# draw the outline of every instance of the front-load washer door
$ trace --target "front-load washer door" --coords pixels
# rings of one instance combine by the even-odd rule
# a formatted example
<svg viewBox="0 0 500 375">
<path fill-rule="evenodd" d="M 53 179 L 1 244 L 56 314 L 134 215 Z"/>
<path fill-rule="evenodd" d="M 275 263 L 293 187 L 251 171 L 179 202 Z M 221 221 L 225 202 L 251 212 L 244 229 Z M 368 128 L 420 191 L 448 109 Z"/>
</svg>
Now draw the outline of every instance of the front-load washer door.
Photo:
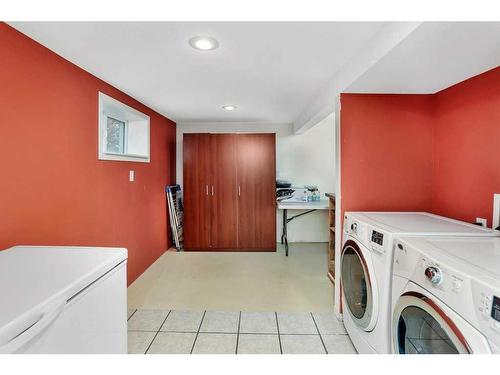
<svg viewBox="0 0 500 375">
<path fill-rule="evenodd" d="M 417 293 L 410 292 L 400 297 L 394 309 L 392 330 L 393 340 L 393 349 L 395 353 L 404 354 L 457 354 L 470 353 L 466 340 L 455 324 L 450 319 L 432 299 Z"/>
<path fill-rule="evenodd" d="M 370 255 L 363 252 L 356 242 L 352 240 L 347 240 L 342 249 L 341 266 L 341 271 L 343 294 L 347 309 L 356 324 L 361 328 L 366 331 L 372 330 L 376 322 L 376 310 L 374 304 L 374 294 L 376 290 L 373 284 L 373 278 L 371 277 L 366 257 Z"/>
</svg>

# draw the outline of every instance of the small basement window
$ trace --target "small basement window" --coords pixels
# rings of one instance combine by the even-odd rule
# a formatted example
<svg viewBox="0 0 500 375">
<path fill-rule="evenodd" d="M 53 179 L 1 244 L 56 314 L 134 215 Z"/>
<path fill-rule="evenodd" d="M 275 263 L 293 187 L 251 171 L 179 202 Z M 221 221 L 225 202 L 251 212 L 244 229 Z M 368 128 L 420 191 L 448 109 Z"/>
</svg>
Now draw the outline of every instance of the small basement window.
<svg viewBox="0 0 500 375">
<path fill-rule="evenodd" d="M 112 160 L 125 161 L 146 162 L 150 162 L 150 117 L 100 92 L 99 93 L 99 119 L 98 123 L 99 138 L 98 143 L 99 154 L 98 156 L 100 160 Z"/>
</svg>

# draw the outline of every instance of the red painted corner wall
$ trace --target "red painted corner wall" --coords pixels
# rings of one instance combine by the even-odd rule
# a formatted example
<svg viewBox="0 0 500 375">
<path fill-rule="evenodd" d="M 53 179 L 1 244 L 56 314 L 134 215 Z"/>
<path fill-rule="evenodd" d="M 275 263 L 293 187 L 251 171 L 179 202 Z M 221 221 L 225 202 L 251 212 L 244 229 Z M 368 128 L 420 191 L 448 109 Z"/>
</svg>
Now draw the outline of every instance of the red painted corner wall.
<svg viewBox="0 0 500 375">
<path fill-rule="evenodd" d="M 360 210 L 365 211 L 379 210 L 396 211 L 426 211 L 473 223 L 476 217 L 487 218 L 490 226 L 492 222 L 493 194 L 500 192 L 500 66 L 437 93 L 428 95 L 341 94 L 341 167 L 342 211 Z"/>
<path fill-rule="evenodd" d="M 436 150 L 432 207 L 433 212 L 465 221 L 474 222 L 477 217 L 487 218 L 489 227 L 492 223 L 493 193 L 500 193 L 500 66 L 494 69 L 453 86 L 434 95 L 435 105 L 435 138 Z"/>
<path fill-rule="evenodd" d="M 427 211 L 431 210 L 434 147 L 433 142 L 432 102 L 429 95 L 341 94 L 341 181 L 342 211 Z"/>
<path fill-rule="evenodd" d="M 0 23 L 0 231 L 0 250 L 19 244 L 42 245 L 121 246 L 129 249 L 128 278 L 129 283 L 135 279 L 168 248 L 166 208 L 164 186 L 175 181 L 175 124 L 132 98 L 67 61 L 4 23 Z M 97 161 L 98 90 L 103 92 L 149 115 L 151 119 L 151 163 Z M 136 171 L 136 182 L 127 181 L 130 168 Z"/>
</svg>

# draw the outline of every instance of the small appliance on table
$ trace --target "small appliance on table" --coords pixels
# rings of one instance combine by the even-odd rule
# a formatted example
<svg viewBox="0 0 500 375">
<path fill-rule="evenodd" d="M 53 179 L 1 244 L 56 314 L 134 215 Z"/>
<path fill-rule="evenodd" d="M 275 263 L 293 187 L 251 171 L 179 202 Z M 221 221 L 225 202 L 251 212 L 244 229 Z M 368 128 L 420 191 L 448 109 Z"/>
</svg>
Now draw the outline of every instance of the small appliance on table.
<svg viewBox="0 0 500 375">
<path fill-rule="evenodd" d="M 276 180 L 276 197 L 277 201 L 280 201 L 292 197 L 295 191 L 291 186 L 292 184 L 291 182 L 284 180 L 278 180 L 280 179 Z"/>
<path fill-rule="evenodd" d="M 60 247 L 35 246 L 17 246 L 0 252 L 0 299 L 2 306 L 0 313 L 0 353 L 42 353 L 61 354 L 114 353 L 123 354 L 127 353 L 127 309 L 126 276 L 127 250 L 122 248 Z"/>
</svg>

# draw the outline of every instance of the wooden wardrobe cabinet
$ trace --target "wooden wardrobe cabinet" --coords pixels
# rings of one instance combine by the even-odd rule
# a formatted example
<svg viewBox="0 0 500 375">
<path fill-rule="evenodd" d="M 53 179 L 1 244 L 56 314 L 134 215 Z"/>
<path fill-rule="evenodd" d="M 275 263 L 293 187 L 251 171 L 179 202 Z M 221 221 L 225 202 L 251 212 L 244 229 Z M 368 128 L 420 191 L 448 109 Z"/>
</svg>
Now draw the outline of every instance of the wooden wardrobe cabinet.
<svg viewBox="0 0 500 375">
<path fill-rule="evenodd" d="M 210 148 L 211 140 L 208 134 L 186 134 L 184 137 L 183 154 L 184 215 L 183 224 L 184 248 L 188 249 L 201 248 L 210 248 L 211 215 L 211 197 L 212 181 L 211 177 Z"/>
<path fill-rule="evenodd" d="M 216 135 L 210 135 L 211 141 L 211 178 L 213 189 L 213 194 L 211 197 L 211 240 L 210 247 L 216 249 L 234 249 L 238 247 L 237 226 L 238 222 L 237 189 L 237 177 L 236 148 L 235 135 L 229 134 L 218 134 Z"/>
<path fill-rule="evenodd" d="M 276 244 L 275 153 L 275 134 L 184 134 L 183 152 L 184 208 L 184 250 L 260 251 L 276 251 Z"/>
<path fill-rule="evenodd" d="M 238 248 L 247 250 L 276 249 L 276 235 L 275 231 L 276 219 L 275 138 L 274 134 L 242 134 L 237 136 L 237 165 L 238 187 L 239 194 L 238 199 Z"/>
</svg>

